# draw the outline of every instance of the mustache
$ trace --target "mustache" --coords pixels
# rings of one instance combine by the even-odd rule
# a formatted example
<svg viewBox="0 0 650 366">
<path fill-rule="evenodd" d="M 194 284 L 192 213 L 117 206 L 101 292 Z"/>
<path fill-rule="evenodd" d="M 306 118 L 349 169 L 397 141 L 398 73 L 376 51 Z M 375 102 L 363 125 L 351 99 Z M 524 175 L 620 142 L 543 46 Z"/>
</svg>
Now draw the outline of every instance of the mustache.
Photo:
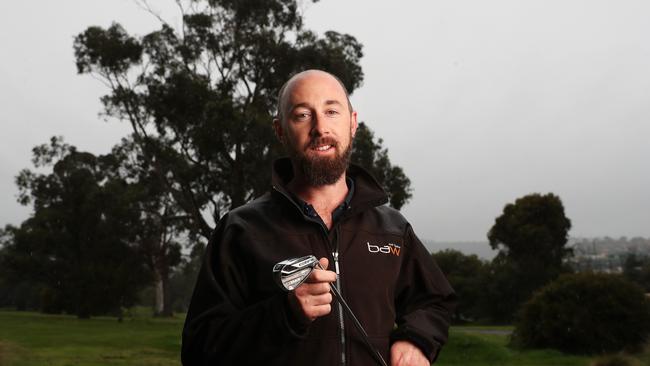
<svg viewBox="0 0 650 366">
<path fill-rule="evenodd" d="M 318 138 L 313 139 L 307 144 L 306 148 L 315 148 L 319 146 L 326 145 L 330 145 L 333 147 L 337 147 L 339 142 L 335 139 L 331 137 L 320 137 Z"/>
</svg>

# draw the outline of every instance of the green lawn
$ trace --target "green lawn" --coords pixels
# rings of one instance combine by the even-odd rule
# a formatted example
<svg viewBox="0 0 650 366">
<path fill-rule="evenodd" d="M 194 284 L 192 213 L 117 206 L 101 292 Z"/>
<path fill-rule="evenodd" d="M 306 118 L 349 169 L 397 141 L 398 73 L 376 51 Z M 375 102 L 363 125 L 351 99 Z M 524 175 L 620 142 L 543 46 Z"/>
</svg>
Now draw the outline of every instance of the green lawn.
<svg viewBox="0 0 650 366">
<path fill-rule="evenodd" d="M 588 366 L 591 358 L 567 355 L 554 350 L 531 350 L 519 351 L 507 347 L 508 336 L 503 334 L 482 334 L 475 331 L 480 330 L 511 330 L 513 327 L 480 327 L 468 326 L 466 327 L 452 327 L 450 337 L 450 342 L 444 347 L 436 365 L 445 366 L 457 365 L 488 366 L 575 366 Z"/>
<path fill-rule="evenodd" d="M 61 366 L 137 365 L 150 366 L 179 365 L 180 334 L 183 320 L 179 318 L 169 319 L 155 319 L 145 316 L 138 316 L 127 318 L 119 324 L 115 318 L 99 317 L 86 320 L 80 320 L 73 316 L 55 315 L 46 315 L 28 312 L 0 311 L 0 366 L 40 366 L 44 365 Z"/>
<path fill-rule="evenodd" d="M 100 317 L 82 321 L 73 316 L 39 314 L 30 312 L 0 311 L 0 366 L 80 366 L 123 365 L 154 366 L 179 365 L 180 336 L 183 320 L 182 316 L 171 319 L 155 319 L 140 308 L 139 312 L 119 323 L 115 318 Z M 479 333 L 486 330 L 509 331 L 512 327 L 484 327 L 467 326 L 452 328 L 450 342 L 444 349 L 436 365 L 447 366 L 457 365 L 470 366 L 589 366 L 592 358 L 565 355 L 553 350 L 518 351 L 507 347 L 508 335 Z M 650 364 L 650 351 L 637 357 L 638 366 Z"/>
</svg>

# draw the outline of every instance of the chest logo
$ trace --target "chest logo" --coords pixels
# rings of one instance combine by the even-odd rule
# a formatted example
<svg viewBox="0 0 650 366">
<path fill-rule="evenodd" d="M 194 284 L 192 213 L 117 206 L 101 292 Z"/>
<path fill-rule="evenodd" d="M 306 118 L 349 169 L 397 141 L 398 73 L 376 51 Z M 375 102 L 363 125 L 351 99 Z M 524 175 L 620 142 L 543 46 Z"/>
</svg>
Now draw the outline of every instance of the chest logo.
<svg viewBox="0 0 650 366">
<path fill-rule="evenodd" d="M 388 244 L 383 246 L 373 245 L 368 242 L 367 243 L 367 247 L 369 252 L 372 253 L 391 254 L 390 255 L 400 256 L 401 247 L 397 244 L 389 243 Z"/>
</svg>

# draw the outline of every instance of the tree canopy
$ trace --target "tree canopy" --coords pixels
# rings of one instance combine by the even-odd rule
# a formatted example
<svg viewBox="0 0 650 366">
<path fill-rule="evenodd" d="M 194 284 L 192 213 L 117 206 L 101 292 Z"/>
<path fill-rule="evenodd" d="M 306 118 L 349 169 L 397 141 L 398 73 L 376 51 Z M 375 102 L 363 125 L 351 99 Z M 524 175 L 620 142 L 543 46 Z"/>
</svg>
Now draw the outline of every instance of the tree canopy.
<svg viewBox="0 0 650 366">
<path fill-rule="evenodd" d="M 500 250 L 491 267 L 491 275 L 494 281 L 489 285 L 495 297 L 507 298 L 494 304 L 498 309 L 499 320 L 511 320 L 518 308 L 534 291 L 568 270 L 563 261 L 572 254 L 571 249 L 566 247 L 571 221 L 566 217 L 561 199 L 552 193 L 543 195 L 536 193 L 519 198 L 513 203 L 507 204 L 488 233 L 490 247 Z"/>
<path fill-rule="evenodd" d="M 52 166 L 52 173 L 36 173 L 26 169 L 20 172 L 16 179 L 20 192 L 19 199 L 22 204 L 34 204 L 34 213 L 18 227 L 8 227 L 5 232 L 6 240 L 2 255 L 3 277 L 20 281 L 28 281 L 41 287 L 40 305 L 43 310 L 53 312 L 65 311 L 82 317 L 109 312 L 118 312 L 121 307 L 134 305 L 137 292 L 147 280 L 147 272 L 142 265 L 143 261 L 133 244 L 140 225 L 140 211 L 133 207 L 133 193 L 128 182 L 115 173 L 120 169 L 113 155 L 96 156 L 63 143 L 60 138 L 52 138 L 51 143 L 34 147 L 33 163 L 38 168 Z"/>
<path fill-rule="evenodd" d="M 488 268 L 488 263 L 483 261 L 476 255 L 466 255 L 459 251 L 451 249 L 446 249 L 432 254 L 434 259 L 454 289 L 458 297 L 459 301 L 453 316 L 454 322 L 459 322 L 477 320 L 482 317 L 484 313 L 481 308 L 482 300 L 485 296 L 485 278 Z"/>
<path fill-rule="evenodd" d="M 155 176 L 189 217 L 187 223 L 193 232 L 209 237 L 212 225 L 226 210 L 236 207 L 261 194 L 269 188 L 271 160 L 280 153 L 271 128 L 272 117 L 276 112 L 276 96 L 281 86 L 293 73 L 310 68 L 319 68 L 337 75 L 351 93 L 362 84 L 363 74 L 359 61 L 362 56 L 362 45 L 352 36 L 331 31 L 320 37 L 304 28 L 298 2 L 294 0 L 245 1 L 178 1 L 183 23 L 177 30 L 161 18 L 161 28 L 142 37 L 133 36 L 117 23 L 106 29 L 91 26 L 75 38 L 74 47 L 78 72 L 93 75 L 104 81 L 111 91 L 102 98 L 106 115 L 128 122 L 132 127 L 134 140 Z"/>
</svg>

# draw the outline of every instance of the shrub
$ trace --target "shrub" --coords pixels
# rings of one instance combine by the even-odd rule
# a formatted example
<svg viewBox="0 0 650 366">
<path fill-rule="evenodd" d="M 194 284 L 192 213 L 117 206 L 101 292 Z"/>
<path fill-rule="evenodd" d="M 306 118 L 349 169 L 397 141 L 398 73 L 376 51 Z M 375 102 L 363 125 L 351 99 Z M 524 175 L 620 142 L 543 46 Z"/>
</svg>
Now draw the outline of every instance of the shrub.
<svg viewBox="0 0 650 366">
<path fill-rule="evenodd" d="M 641 288 L 618 275 L 586 273 L 564 275 L 541 289 L 523 306 L 518 316 L 512 341 L 516 345 L 534 348 L 554 348 L 565 352 L 590 354 L 620 351 L 625 348 L 633 348 L 641 345 L 650 332 L 650 304 Z"/>
</svg>

